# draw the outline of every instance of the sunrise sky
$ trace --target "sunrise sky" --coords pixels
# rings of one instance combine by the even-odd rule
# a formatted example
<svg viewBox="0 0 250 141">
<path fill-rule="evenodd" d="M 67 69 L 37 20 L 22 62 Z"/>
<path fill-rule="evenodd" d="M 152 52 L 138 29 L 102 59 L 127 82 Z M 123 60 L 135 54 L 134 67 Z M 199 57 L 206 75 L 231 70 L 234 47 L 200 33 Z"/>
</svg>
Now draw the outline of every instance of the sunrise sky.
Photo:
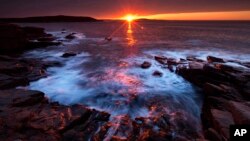
<svg viewBox="0 0 250 141">
<path fill-rule="evenodd" d="M 141 18 L 157 19 L 176 20 L 250 20 L 250 0 L 0 0 L 0 17 L 23 17 L 34 16 L 57 15 L 87 16 L 102 19 L 119 19 L 127 14 L 131 14 L 136 15 Z"/>
</svg>

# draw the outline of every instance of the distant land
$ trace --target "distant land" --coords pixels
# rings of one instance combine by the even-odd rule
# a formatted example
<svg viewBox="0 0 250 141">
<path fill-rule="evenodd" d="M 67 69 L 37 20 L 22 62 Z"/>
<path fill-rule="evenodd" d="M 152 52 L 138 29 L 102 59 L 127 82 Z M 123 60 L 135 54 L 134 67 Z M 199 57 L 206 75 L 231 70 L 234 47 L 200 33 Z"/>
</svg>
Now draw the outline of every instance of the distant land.
<svg viewBox="0 0 250 141">
<path fill-rule="evenodd" d="M 56 15 L 58 16 L 42 16 L 32 17 L 16 18 L 0 18 L 0 22 L 4 22 L 21 23 L 40 23 L 57 22 L 95 22 L 102 21 L 91 17 L 74 16 Z"/>
</svg>

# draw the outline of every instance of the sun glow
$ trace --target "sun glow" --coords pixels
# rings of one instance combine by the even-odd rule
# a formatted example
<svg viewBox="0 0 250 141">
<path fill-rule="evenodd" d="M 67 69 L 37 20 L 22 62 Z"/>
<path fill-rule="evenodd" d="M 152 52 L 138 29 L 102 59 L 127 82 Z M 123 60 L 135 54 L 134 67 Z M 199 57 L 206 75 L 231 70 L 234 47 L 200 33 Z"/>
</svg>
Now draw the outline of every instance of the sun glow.
<svg viewBox="0 0 250 141">
<path fill-rule="evenodd" d="M 124 19 L 125 20 L 129 22 L 131 22 L 135 20 L 136 18 L 136 16 L 134 15 L 129 14 L 125 16 Z"/>
</svg>

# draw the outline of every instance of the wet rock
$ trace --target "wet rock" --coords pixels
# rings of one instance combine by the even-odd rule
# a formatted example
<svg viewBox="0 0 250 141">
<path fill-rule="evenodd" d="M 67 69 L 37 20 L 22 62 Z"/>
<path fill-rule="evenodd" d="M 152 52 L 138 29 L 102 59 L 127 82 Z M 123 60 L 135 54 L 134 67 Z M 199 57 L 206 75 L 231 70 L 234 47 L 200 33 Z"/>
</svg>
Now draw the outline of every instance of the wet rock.
<svg viewBox="0 0 250 141">
<path fill-rule="evenodd" d="M 250 106 L 246 104 L 241 102 L 236 102 L 232 101 L 230 102 L 229 103 L 229 107 L 230 107 L 229 109 L 231 112 L 233 116 L 234 120 L 236 124 L 249 124 L 250 122 Z"/>
<path fill-rule="evenodd" d="M 151 67 L 151 63 L 146 61 L 145 61 L 141 64 L 141 68 L 146 69 Z"/>
<path fill-rule="evenodd" d="M 224 59 L 215 57 L 213 56 L 209 56 L 208 55 L 207 60 L 209 63 L 218 62 L 225 63 Z"/>
<path fill-rule="evenodd" d="M 177 66 L 176 73 L 182 76 L 186 79 L 200 86 L 201 86 L 207 81 L 206 79 L 206 75 L 204 73 L 203 64 L 198 62 L 189 62 L 189 64 L 187 65 L 179 65 Z"/>
<path fill-rule="evenodd" d="M 250 68 L 250 62 L 241 62 L 240 64 L 246 67 Z"/>
<path fill-rule="evenodd" d="M 167 58 L 165 57 L 159 56 L 155 56 L 155 60 L 161 64 L 165 65 L 169 64 L 167 62 Z"/>
<path fill-rule="evenodd" d="M 230 65 L 218 63 L 219 64 L 215 64 L 215 66 L 216 68 L 221 70 L 225 72 L 228 72 L 239 73 L 243 71 L 243 68 L 231 66 Z"/>
<path fill-rule="evenodd" d="M 158 77 L 162 77 L 163 75 L 163 73 L 159 71 L 153 71 L 155 72 L 151 75 Z"/>
<path fill-rule="evenodd" d="M 204 66 L 204 64 L 199 62 L 189 62 L 189 69 L 198 70 L 202 70 Z"/>
<path fill-rule="evenodd" d="M 71 33 L 66 36 L 64 37 L 67 39 L 71 40 L 76 38 L 75 34 L 77 33 Z"/>
<path fill-rule="evenodd" d="M 230 125 L 233 125 L 234 123 L 233 117 L 232 117 L 231 113 L 225 111 L 221 111 L 216 109 L 212 109 L 211 111 L 213 123 L 213 125 L 217 131 L 220 131 L 218 132 L 227 139 L 229 139 L 230 135 L 229 134 L 229 129 Z"/>
<path fill-rule="evenodd" d="M 0 81 L 0 89 L 6 89 L 13 88 L 19 86 L 25 86 L 29 84 L 29 80 L 26 78 L 17 78 L 9 77 L 9 76 L 4 78 L 0 75 L 1 78 L 0 79 L 1 83 Z M 3 81 L 1 80 L 4 79 Z"/>
<path fill-rule="evenodd" d="M 66 52 L 68 53 L 64 53 L 61 57 L 66 58 L 76 56 L 78 54 L 71 52 Z"/>
<path fill-rule="evenodd" d="M 177 65 L 178 63 L 178 61 L 174 58 L 168 58 L 167 60 L 167 64 L 170 65 Z"/>
</svg>

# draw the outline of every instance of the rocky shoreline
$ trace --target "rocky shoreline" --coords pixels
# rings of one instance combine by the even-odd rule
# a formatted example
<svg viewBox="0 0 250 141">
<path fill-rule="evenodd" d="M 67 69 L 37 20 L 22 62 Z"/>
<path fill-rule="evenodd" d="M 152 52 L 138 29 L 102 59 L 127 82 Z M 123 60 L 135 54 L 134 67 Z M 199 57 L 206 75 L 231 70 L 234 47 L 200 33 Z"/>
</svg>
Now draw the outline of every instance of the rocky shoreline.
<svg viewBox="0 0 250 141">
<path fill-rule="evenodd" d="M 233 60 L 227 60 L 220 58 L 209 56 L 204 60 L 191 56 L 184 59 L 171 58 L 166 56 L 155 56 L 154 60 L 171 71 L 176 73 L 192 83 L 202 88 L 204 95 L 204 102 L 202 110 L 202 117 L 203 133 L 192 132 L 195 127 L 182 119 L 186 116 L 178 112 L 175 116 L 175 120 L 165 113 L 158 117 L 139 117 L 134 120 L 125 115 L 121 115 L 110 121 L 111 115 L 107 113 L 89 109 L 81 105 L 64 106 L 56 102 L 51 102 L 46 98 L 44 93 L 37 91 L 15 89 L 19 86 L 26 86 L 31 82 L 47 76 L 46 71 L 47 67 L 63 65 L 58 62 L 46 62 L 36 59 L 24 59 L 19 57 L 21 52 L 31 49 L 61 44 L 51 35 L 46 33 L 43 28 L 29 27 L 21 27 L 10 24 L 0 24 L 1 35 L 0 36 L 1 51 L 0 60 L 0 134 L 1 140 L 74 140 L 78 141 L 93 140 L 136 140 L 140 141 L 145 140 L 175 140 L 179 141 L 190 140 L 200 140 L 223 141 L 229 140 L 229 126 L 232 124 L 250 124 L 250 63 Z M 139 66 L 143 69 L 147 69 L 151 67 L 150 61 L 145 61 Z M 64 58 L 77 56 L 73 51 L 62 55 Z M 162 77 L 162 72 L 156 71 L 151 74 L 157 77 Z M 174 130 L 173 120 L 180 128 Z M 159 128 L 155 131 L 155 124 Z M 159 107 L 151 107 L 160 110 Z M 68 35 L 73 37 L 73 34 Z"/>
<path fill-rule="evenodd" d="M 204 95 L 204 102 L 202 110 L 202 118 L 204 133 L 205 138 L 212 141 L 226 141 L 230 139 L 229 130 L 230 125 L 239 124 L 250 124 L 250 105 L 249 101 L 250 97 L 250 71 L 249 62 L 243 62 L 235 60 L 226 60 L 222 58 L 213 57 L 208 55 L 207 60 L 198 59 L 195 57 L 188 57 L 185 59 L 180 58 L 178 62 L 176 58 L 169 58 L 162 56 L 156 56 L 154 59 L 164 66 L 166 66 L 170 71 L 174 71 L 192 83 L 202 88 Z M 149 62 L 144 62 L 141 67 L 145 69 L 151 66 Z"/>
<path fill-rule="evenodd" d="M 46 71 L 48 67 L 62 65 L 58 62 L 50 61 L 42 61 L 38 59 L 25 59 L 20 57 L 20 54 L 25 51 L 32 49 L 56 45 L 60 45 L 61 43 L 56 41 L 52 35 L 45 33 L 44 28 L 30 27 L 22 27 L 12 24 L 0 24 L 0 29 L 1 33 L 0 38 L 1 50 L 0 59 L 0 134 L 1 140 L 52 140 L 87 140 L 92 137 L 96 130 L 99 130 L 100 126 L 108 121 L 110 116 L 108 113 L 100 112 L 85 107 L 80 105 L 66 106 L 61 105 L 55 102 L 51 102 L 45 97 L 44 93 L 38 91 L 15 89 L 19 86 L 26 86 L 31 82 L 47 76 Z M 97 136 L 102 139 L 105 134 Z"/>
</svg>

